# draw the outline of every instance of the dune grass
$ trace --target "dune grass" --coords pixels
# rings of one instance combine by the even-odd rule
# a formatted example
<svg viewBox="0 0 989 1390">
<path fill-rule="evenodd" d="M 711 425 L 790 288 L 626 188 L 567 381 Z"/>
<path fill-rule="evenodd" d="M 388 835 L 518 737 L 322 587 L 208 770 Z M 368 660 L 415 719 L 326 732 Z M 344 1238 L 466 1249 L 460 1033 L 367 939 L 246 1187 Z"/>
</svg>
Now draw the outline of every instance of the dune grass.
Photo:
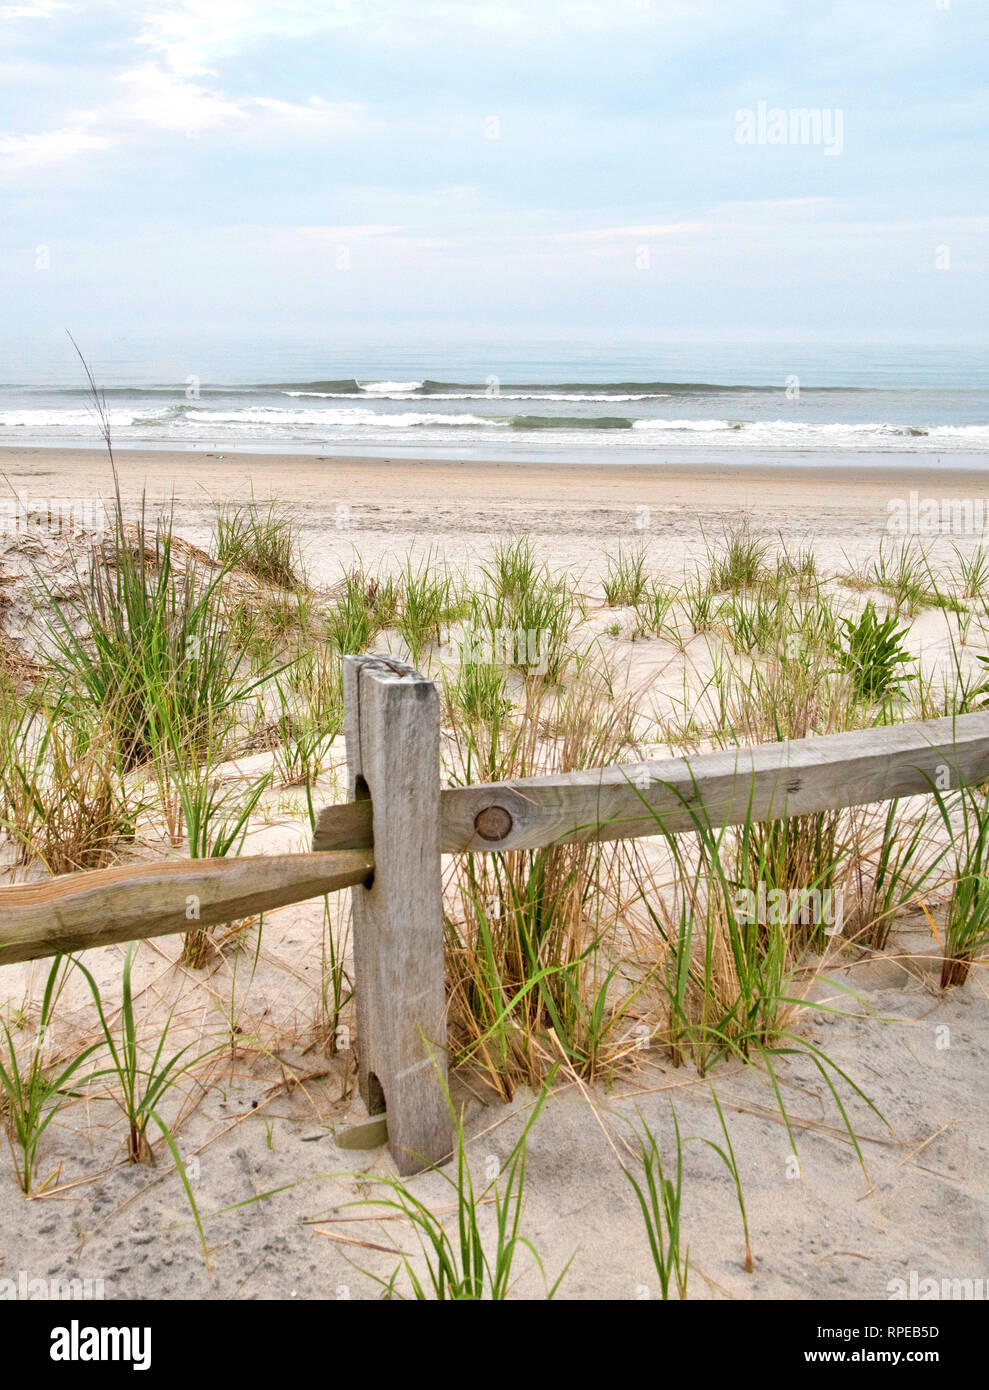
<svg viewBox="0 0 989 1390">
<path fill-rule="evenodd" d="M 215 524 L 215 552 L 223 569 L 241 569 L 268 583 L 290 590 L 301 586 L 303 569 L 296 521 L 288 509 L 274 500 L 263 505 L 253 499 L 243 505 L 227 505 L 217 508 Z"/>
<path fill-rule="evenodd" d="M 985 707 L 986 558 L 976 554 L 936 575 L 929 556 L 887 551 L 863 575 L 823 575 L 812 551 L 788 552 L 745 528 L 730 530 L 680 577 L 654 568 L 646 548 L 618 549 L 589 577 L 554 572 L 527 535 L 505 538 L 468 575 L 433 552 L 399 558 L 376 574 L 356 563 L 325 593 L 303 582 L 295 532 L 282 515 L 262 509 L 228 513 L 218 527 L 216 567 L 182 545 L 166 516 L 151 527 L 116 516 L 109 547 L 91 558 L 75 598 L 48 593 L 47 669 L 32 690 L 0 677 L 0 835 L 10 875 L 76 871 L 125 859 L 142 848 L 160 856 L 235 854 L 284 789 L 298 788 L 303 842 L 342 762 L 342 656 L 378 647 L 422 665 L 442 688 L 444 779 L 454 786 L 643 761 L 674 747 L 715 748 L 820 734 Z M 451 1059 L 467 1079 L 506 1101 L 525 1085 L 539 1092 L 561 1059 L 580 1083 L 606 1083 L 639 1065 L 643 1051 L 709 1077 L 729 1062 L 755 1065 L 786 1113 L 776 1072 L 798 1053 L 817 1070 L 857 1148 L 847 1097 L 870 1105 L 859 1084 L 801 1037 L 802 1018 L 816 1006 L 811 986 L 835 962 L 890 949 L 900 923 L 922 909 L 939 930 L 943 988 L 961 988 L 989 946 L 989 817 L 981 790 L 935 791 L 925 806 L 901 803 L 716 830 L 697 815 L 692 830 L 632 843 L 584 844 L 447 859 L 444 903 Z M 93 993 L 102 1030 L 78 1058 L 54 1064 L 41 1044 L 59 1000 L 63 975 L 50 975 L 35 1041 L 4 1024 L 0 1078 L 17 1179 L 27 1191 L 38 1169 L 39 1146 L 64 1104 L 99 1085 L 81 1069 L 94 1047 L 108 1048 L 131 1161 L 148 1158 L 151 1120 L 172 1148 L 158 1104 L 201 1048 L 165 1050 L 166 1029 L 144 1039 L 133 1006 L 127 953 L 119 1029 Z M 392 1297 L 505 1297 L 520 1249 L 527 1127 L 491 1193 L 475 1192 L 459 1130 L 455 1239 L 406 1185 L 393 1183 L 374 1197 L 413 1224 L 427 1272 L 403 1262 L 385 1286 Z M 685 1296 L 689 1263 L 681 1216 L 682 1145 L 675 1122 L 673 1158 L 660 1135 L 641 1130 L 633 1184 L 664 1293 Z M 338 903 L 325 900 L 322 945 L 299 1029 L 327 1058 L 348 1051 L 354 1026 L 348 922 Z M 593 615 L 606 605 L 632 608 L 634 644 L 650 643 L 679 675 L 680 687 L 643 691 L 621 668 Z M 951 628 L 951 660 L 935 681 L 911 645 L 913 615 L 928 606 Z M 192 919 L 181 961 L 189 968 L 217 960 Z M 715 1146 L 735 1182 L 751 1262 L 739 1171 L 719 1107 L 724 1143 Z M 797 905 L 776 915 L 743 910 L 743 893 Z M 476 1213 L 493 1192 L 498 1235 L 492 1252 Z M 841 894 L 843 920 L 824 919 L 805 906 Z M 247 751 L 264 765 L 241 774 L 236 761 Z M 234 568 L 260 586 L 248 598 Z"/>
</svg>

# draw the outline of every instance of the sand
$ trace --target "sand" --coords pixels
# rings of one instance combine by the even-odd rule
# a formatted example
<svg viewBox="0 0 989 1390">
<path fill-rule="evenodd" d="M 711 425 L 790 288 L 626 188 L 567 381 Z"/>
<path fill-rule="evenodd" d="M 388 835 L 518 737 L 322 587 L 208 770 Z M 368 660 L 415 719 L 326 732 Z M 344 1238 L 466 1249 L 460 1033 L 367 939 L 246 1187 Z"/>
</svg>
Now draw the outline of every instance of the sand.
<svg viewBox="0 0 989 1390">
<path fill-rule="evenodd" d="M 167 1151 L 154 1169 L 124 1165 L 120 1122 L 109 1103 L 69 1107 L 44 1139 L 38 1173 L 52 1183 L 36 1200 L 24 1201 L 4 1159 L 0 1166 L 0 1278 L 102 1279 L 105 1296 L 131 1298 L 374 1298 L 399 1257 L 352 1241 L 415 1250 L 413 1234 L 403 1223 L 333 1220 L 393 1169 L 386 1149 L 343 1150 L 332 1135 L 362 1118 L 347 1053 L 328 1062 L 310 1034 L 317 1006 L 322 905 L 307 904 L 271 915 L 253 979 L 250 948 L 203 980 L 175 966 L 178 944 L 168 937 L 143 948 L 135 974 L 145 1021 L 160 1019 L 176 1000 L 176 1047 L 202 1025 L 215 1034 L 231 1011 L 272 1056 L 219 1054 L 202 1091 L 189 1087 L 184 1121 L 170 1108 L 213 1253 L 208 1276 L 186 1201 Z M 797 1155 L 764 1074 L 732 1064 L 712 1074 L 736 1146 L 756 1268 L 748 1275 L 733 1181 L 709 1146 L 691 1141 L 686 1151 L 684 1229 L 691 1248 L 691 1298 L 889 1298 L 911 1279 L 989 1279 L 984 1187 L 989 1145 L 984 1093 L 989 1065 L 989 994 L 979 969 L 965 988 L 940 995 L 921 918 L 897 943 L 901 958 L 834 967 L 816 997 L 842 1013 L 802 1012 L 800 1035 L 818 1044 L 866 1091 L 885 1123 L 836 1078 L 862 1147 L 864 1173 L 826 1084 L 806 1057 L 780 1066 Z M 554 567 L 578 567 L 592 592 L 606 552 L 622 540 L 646 544 L 654 568 L 675 575 L 728 518 L 747 513 L 756 528 L 795 546 L 811 543 L 825 566 L 872 554 L 887 531 L 888 503 L 909 494 L 986 497 L 985 475 L 893 468 L 594 468 L 153 451 L 117 454 L 123 502 L 173 506 L 177 533 L 198 545 L 208 542 L 212 500 L 275 496 L 299 507 L 312 582 L 330 585 L 359 553 L 366 565 L 400 565 L 410 547 L 471 565 L 509 528 L 529 530 Z M 671 1099 L 685 1136 L 721 1137 L 707 1081 L 646 1051 L 627 1074 L 591 1092 L 562 1076 L 530 1139 L 524 1226 L 552 1281 L 573 1255 L 560 1296 L 590 1300 L 658 1297 L 659 1290 L 634 1196 L 620 1169 L 633 1120 L 646 1119 L 669 1154 Z M 111 477 L 100 452 L 3 450 L 0 472 L 34 497 L 110 497 Z M 468 1107 L 469 1153 L 478 1180 L 508 1153 L 534 1098 L 520 1092 L 510 1106 Z M 305 847 L 305 819 L 298 792 L 287 791 L 252 832 L 246 852 Z M 14 1012 L 41 988 L 48 966 L 39 962 L 0 971 L 0 999 Z M 92 1024 L 92 1005 L 78 979 L 66 993 L 58 1044 L 83 1036 Z M 86 956 L 102 985 L 118 980 L 123 947 Z M 517 1297 L 539 1296 L 543 1282 L 531 1258 L 519 1255 Z M 440 1207 L 451 1200 L 442 1176 L 415 1178 L 412 1190 Z M 917 622 L 934 657 L 944 649 L 943 615 L 935 612 Z M 660 668 L 647 643 L 627 644 L 636 678 Z M 340 792 L 331 773 L 320 788 L 327 799 Z"/>
<path fill-rule="evenodd" d="M 475 557 L 511 529 L 524 529 L 547 542 L 552 565 L 584 568 L 602 546 L 645 542 L 653 561 L 679 575 L 683 556 L 701 551 L 703 534 L 716 539 L 725 520 L 746 512 L 759 530 L 782 534 L 792 546 L 813 542 L 825 565 L 871 553 L 888 530 L 890 503 L 916 490 L 921 497 L 963 496 L 989 501 L 986 471 L 922 467 L 914 454 L 878 467 L 867 458 L 857 467 L 848 461 L 790 464 L 739 463 L 607 467 L 316 456 L 157 450 L 140 452 L 120 451 L 116 454 L 124 503 L 134 508 L 145 492 L 149 506 L 173 506 L 177 533 L 201 545 L 209 539 L 212 501 L 275 497 L 298 507 L 314 581 L 331 582 L 358 552 L 369 566 L 404 553 L 410 544 L 440 549 L 453 563 Z M 33 495 L 90 499 L 112 496 L 112 475 L 102 450 L 0 449 L 0 477 Z"/>
</svg>

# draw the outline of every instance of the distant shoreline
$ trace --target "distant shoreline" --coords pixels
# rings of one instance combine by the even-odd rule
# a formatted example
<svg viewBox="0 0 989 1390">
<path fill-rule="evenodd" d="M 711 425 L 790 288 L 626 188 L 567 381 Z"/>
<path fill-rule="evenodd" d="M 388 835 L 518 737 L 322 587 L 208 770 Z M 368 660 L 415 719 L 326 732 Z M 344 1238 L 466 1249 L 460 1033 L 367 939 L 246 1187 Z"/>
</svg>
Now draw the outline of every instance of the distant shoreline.
<svg viewBox="0 0 989 1390">
<path fill-rule="evenodd" d="M 783 449 L 719 448 L 664 449 L 658 458 L 656 450 L 642 450 L 642 457 L 631 457 L 628 449 L 612 462 L 597 452 L 584 452 L 576 445 L 565 460 L 555 455 L 536 458 L 508 454 L 497 457 L 478 457 L 462 447 L 415 452 L 409 445 L 388 451 L 352 447 L 342 452 L 281 444 L 274 446 L 191 445 L 177 449 L 174 443 L 145 443 L 140 448 L 114 446 L 118 460 L 155 459 L 158 468 L 166 458 L 171 465 L 189 459 L 230 460 L 269 466 L 274 459 L 390 467 L 507 469 L 559 473 L 568 469 L 601 469 L 610 476 L 625 472 L 638 476 L 648 471 L 667 476 L 681 472 L 695 476 L 712 473 L 722 476 L 743 470 L 750 479 L 758 469 L 776 479 L 783 470 L 796 470 L 801 478 L 833 476 L 847 482 L 851 469 L 857 478 L 874 478 L 887 483 L 900 474 L 918 483 L 918 474 L 926 473 L 942 487 L 952 478 L 989 486 L 989 452 L 953 452 L 940 455 L 928 450 Z M 87 460 L 106 450 L 101 440 L 89 445 L 36 444 L 0 444 L 0 460 L 35 457 Z"/>
</svg>

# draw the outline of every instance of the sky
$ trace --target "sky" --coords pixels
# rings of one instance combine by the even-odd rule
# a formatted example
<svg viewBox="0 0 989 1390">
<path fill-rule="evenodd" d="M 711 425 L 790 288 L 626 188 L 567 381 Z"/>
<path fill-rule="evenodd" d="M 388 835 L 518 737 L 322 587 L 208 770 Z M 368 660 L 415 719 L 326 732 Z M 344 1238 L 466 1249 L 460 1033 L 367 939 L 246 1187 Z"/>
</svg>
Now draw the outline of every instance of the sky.
<svg viewBox="0 0 989 1390">
<path fill-rule="evenodd" d="M 986 343 L 989 332 L 987 173 L 989 5 L 985 0 L 272 0 L 0 0 L 0 336 L 7 340 L 140 332 L 165 339 L 329 336 L 371 342 L 706 338 Z"/>
</svg>

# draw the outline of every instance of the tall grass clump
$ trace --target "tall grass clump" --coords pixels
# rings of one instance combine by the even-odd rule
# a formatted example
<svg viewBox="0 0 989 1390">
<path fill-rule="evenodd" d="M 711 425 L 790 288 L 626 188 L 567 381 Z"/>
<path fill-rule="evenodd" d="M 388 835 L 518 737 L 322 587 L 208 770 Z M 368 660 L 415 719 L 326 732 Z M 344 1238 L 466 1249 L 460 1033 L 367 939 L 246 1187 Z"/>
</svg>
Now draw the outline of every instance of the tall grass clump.
<svg viewBox="0 0 989 1390">
<path fill-rule="evenodd" d="M 290 590 L 303 583 L 297 524 L 286 508 L 275 501 L 269 501 L 266 506 L 252 499 L 249 503 L 223 506 L 217 509 L 215 524 L 215 548 L 217 559 L 224 570 L 240 569 L 250 573 L 265 582 Z"/>
<path fill-rule="evenodd" d="M 119 842 L 133 838 L 135 812 L 131 805 L 111 722 L 98 712 L 79 705 L 71 692 L 44 691 L 30 707 L 22 705 L 20 717 L 6 727 L 6 756 L 0 755 L 0 824 L 14 844 L 18 863 L 27 865 L 39 860 L 51 875 L 102 868 L 114 859 Z"/>
<path fill-rule="evenodd" d="M 524 533 L 499 542 L 494 547 L 491 559 L 483 569 L 493 596 L 497 599 L 513 599 L 535 587 L 540 577 L 542 569 L 530 537 Z"/>
<path fill-rule="evenodd" d="M 885 1124 L 880 1112 L 855 1081 L 818 1047 L 793 1032 L 793 1014 L 804 1007 L 831 1012 L 838 1011 L 808 999 L 808 987 L 823 965 L 824 941 L 839 929 L 834 901 L 829 915 L 823 912 L 825 900 L 809 881 L 777 897 L 761 876 L 772 869 L 776 853 L 792 839 L 793 821 L 768 848 L 764 830 L 749 817 L 740 829 L 711 826 L 705 814 L 683 801 L 695 828 L 690 836 L 663 831 L 674 870 L 672 892 L 656 893 L 654 883 L 639 880 L 640 897 L 662 943 L 658 970 L 653 974 L 667 995 L 667 1043 L 675 1065 L 691 1059 L 702 1076 L 724 1058 L 758 1061 L 769 1078 L 792 1144 L 795 1140 L 772 1061 L 779 1056 L 807 1057 L 824 1081 L 838 1109 L 852 1145 L 864 1170 L 861 1148 L 836 1084 L 842 1081 Z M 803 856 L 812 862 L 829 840 L 815 827 Z M 835 871 L 846 850 L 843 845 L 832 866 L 818 876 L 819 884 Z"/>
<path fill-rule="evenodd" d="M 788 991 L 798 952 L 790 921 L 785 917 L 763 922 L 744 908 L 734 874 L 732 838 L 725 828 L 715 830 L 698 817 L 696 836 L 667 835 L 674 880 L 660 892 L 647 880 L 640 882 L 641 901 L 659 941 L 659 967 L 654 977 L 666 996 L 666 1041 L 675 1066 L 690 1058 L 702 1076 L 725 1056 L 745 1057 L 777 1042 L 786 1030 L 792 1002 Z"/>
<path fill-rule="evenodd" d="M 947 845 L 935 853 L 929 826 L 930 812 L 926 808 L 911 819 L 906 819 L 900 800 L 894 799 L 888 803 L 884 817 L 877 825 L 870 810 L 858 812 L 853 854 L 850 858 L 848 889 L 853 898 L 850 910 L 846 914 L 844 933 L 847 938 L 876 951 L 884 951 L 889 943 L 890 934 L 898 918 L 915 902 L 948 852 Z"/>
<path fill-rule="evenodd" d="M 553 577 L 546 566 L 537 562 L 528 537 L 498 545 L 490 562 L 483 569 L 490 591 L 474 598 L 468 610 L 471 644 L 527 678 L 552 686 L 558 685 L 571 668 L 576 654 L 572 632 L 586 614 L 583 600 L 574 582 L 567 576 Z"/>
<path fill-rule="evenodd" d="M 662 583 L 654 583 L 647 586 L 636 602 L 637 634 L 650 633 L 656 636 L 675 638 L 675 626 L 669 619 L 678 595 L 675 586 Z"/>
<path fill-rule="evenodd" d="M 841 881 L 849 845 L 839 836 L 837 813 L 823 813 L 762 824 L 748 816 L 740 827 L 712 826 L 704 812 L 683 801 L 693 827 L 690 835 L 668 831 L 657 816 L 657 826 L 667 847 L 670 873 L 661 886 L 650 876 L 637 880 L 640 902 L 656 932 L 660 947 L 655 980 L 665 995 L 668 1046 L 675 1065 L 690 1058 L 702 1075 L 723 1057 L 763 1056 L 788 1036 L 794 1011 L 802 1005 L 805 992 L 795 984 L 809 953 L 826 954 L 829 941 L 840 933 Z"/>
<path fill-rule="evenodd" d="M 761 578 L 769 548 L 768 543 L 754 536 L 748 521 L 744 519 L 738 523 L 724 526 L 720 543 L 713 547 L 708 546 L 708 561 L 711 590 L 717 593 L 738 590 L 754 586 Z"/>
<path fill-rule="evenodd" d="M 871 568 L 870 577 L 875 586 L 890 597 L 897 613 L 914 614 L 923 608 L 935 605 L 939 597 L 932 587 L 932 577 L 928 554 L 911 540 L 903 541 L 890 552 L 887 548 L 884 540 L 880 542 L 878 555 Z"/>
<path fill-rule="evenodd" d="M 984 598 L 989 592 L 989 546 L 979 542 L 969 553 L 964 551 L 956 545 L 953 548 L 961 584 L 960 598 L 969 600 Z"/>
<path fill-rule="evenodd" d="M 504 667 L 492 661 L 467 660 L 459 663 L 454 677 L 445 676 L 446 705 L 452 721 L 463 718 L 472 724 L 496 729 L 508 716 L 515 705 L 508 692 L 508 676 Z"/>
<path fill-rule="evenodd" d="M 718 623 L 726 632 L 732 645 L 737 653 L 771 653 L 779 650 L 788 633 L 791 610 L 786 591 L 772 593 L 759 587 L 750 595 L 732 594 L 718 606 L 716 612 Z"/>
<path fill-rule="evenodd" d="M 777 588 L 793 588 L 801 597 L 816 596 L 820 594 L 821 581 L 816 556 L 812 548 L 790 550 L 784 545 L 775 558 L 775 573 L 772 577 L 766 576 L 763 583 L 774 583 Z"/>
<path fill-rule="evenodd" d="M 187 838 L 189 857 L 193 859 L 219 858 L 239 854 L 248 832 L 250 819 L 271 780 L 272 773 L 266 771 L 243 786 L 239 781 L 232 786 L 220 776 L 224 725 L 206 742 L 201 759 L 190 755 L 178 730 L 170 723 L 166 710 L 160 710 L 154 760 L 154 771 L 172 845 L 178 845 Z M 209 939 L 207 929 L 193 927 L 184 937 L 182 963 L 198 969 L 204 962 Z"/>
<path fill-rule="evenodd" d="M 104 711 L 114 728 L 124 768 L 131 769 L 152 757 L 155 743 L 155 723 L 161 709 L 191 749 L 201 748 L 218 713 L 231 710 L 264 679 L 240 674 L 247 650 L 243 634 L 235 635 L 226 613 L 223 570 L 204 575 L 193 557 L 180 567 L 170 525 L 160 523 L 149 545 L 142 522 L 134 541 L 128 537 L 119 507 L 115 514 L 111 551 L 93 553 L 88 579 L 79 598 L 62 598 L 48 588 L 50 661 L 94 709 Z"/>
<path fill-rule="evenodd" d="M 620 963 L 603 944 L 621 913 L 621 853 L 616 847 L 577 843 L 535 850 L 456 857 L 452 862 L 451 907 L 446 917 L 452 1029 L 456 1056 L 481 1070 L 494 1089 L 509 1097 L 519 1082 L 538 1085 L 558 1053 L 551 1031 L 574 1067 L 589 1077 L 608 1067 L 623 1048 L 622 1023 L 634 995 L 614 987 Z M 628 747 L 627 711 L 610 697 L 607 684 L 587 677 L 555 696 L 545 685 L 530 682 L 516 711 L 495 713 L 491 723 L 462 721 L 455 729 L 452 780 L 469 783 L 481 775 L 488 780 L 596 766 L 617 760 Z"/>
<path fill-rule="evenodd" d="M 412 664 L 419 665 L 428 644 L 441 641 L 441 627 L 462 613 L 464 606 L 458 595 L 454 577 L 440 558 L 431 551 L 417 563 L 408 557 L 400 579 L 401 595 L 398 620 L 399 630 L 408 648 Z"/>
<path fill-rule="evenodd" d="M 952 797 L 937 788 L 934 792 L 935 802 L 949 841 L 954 862 L 953 887 L 945 918 L 941 988 L 964 984 L 968 977 L 972 962 L 979 958 L 989 945 L 989 796 L 984 788 L 964 787 Z"/>
<path fill-rule="evenodd" d="M 607 570 L 602 582 L 605 600 L 609 607 L 638 605 L 649 588 L 649 579 L 646 569 L 646 558 L 644 548 L 628 551 L 619 546 L 617 554 L 606 556 Z"/>
<path fill-rule="evenodd" d="M 690 632 L 695 635 L 707 631 L 713 626 L 719 606 L 715 590 L 712 586 L 711 576 L 705 573 L 698 567 L 690 577 L 685 578 L 682 590 L 682 606 L 690 627 Z"/>
<path fill-rule="evenodd" d="M 743 675 L 734 666 L 714 674 L 722 686 L 720 697 L 726 713 L 712 734 L 717 744 L 775 742 L 843 731 L 874 722 L 873 710 L 858 697 L 850 675 L 828 668 L 833 658 L 822 656 L 820 646 L 805 645 L 800 637 L 793 646 L 786 640 L 777 652 L 751 663 Z"/>
<path fill-rule="evenodd" d="M 325 640 L 338 655 L 359 654 L 367 650 L 379 632 L 397 622 L 400 599 L 400 592 L 393 578 L 368 575 L 361 566 L 346 573 L 333 606 L 323 613 Z"/>
<path fill-rule="evenodd" d="M 275 712 L 273 727 L 269 726 L 274 742 L 275 767 L 283 786 L 298 786 L 310 784 L 320 775 L 328 761 L 333 744 L 344 727 L 342 665 L 335 650 L 324 643 L 310 641 L 304 637 L 284 673 L 273 678 Z"/>
</svg>

